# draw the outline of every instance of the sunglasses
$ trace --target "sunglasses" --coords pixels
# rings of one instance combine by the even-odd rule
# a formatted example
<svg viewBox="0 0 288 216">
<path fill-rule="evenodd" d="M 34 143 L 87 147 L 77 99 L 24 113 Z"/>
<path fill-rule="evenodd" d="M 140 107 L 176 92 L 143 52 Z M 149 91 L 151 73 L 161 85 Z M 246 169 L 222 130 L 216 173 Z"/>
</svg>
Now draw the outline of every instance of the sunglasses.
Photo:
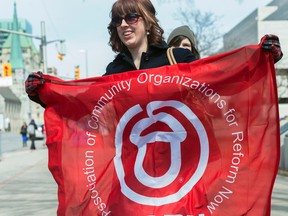
<svg viewBox="0 0 288 216">
<path fill-rule="evenodd" d="M 122 23 L 123 18 L 127 24 L 133 24 L 137 22 L 138 22 L 139 18 L 140 17 L 142 16 L 136 13 L 129 13 L 127 14 L 123 17 L 117 16 L 113 18 L 111 22 L 112 26 L 117 27 L 119 27 Z"/>
</svg>

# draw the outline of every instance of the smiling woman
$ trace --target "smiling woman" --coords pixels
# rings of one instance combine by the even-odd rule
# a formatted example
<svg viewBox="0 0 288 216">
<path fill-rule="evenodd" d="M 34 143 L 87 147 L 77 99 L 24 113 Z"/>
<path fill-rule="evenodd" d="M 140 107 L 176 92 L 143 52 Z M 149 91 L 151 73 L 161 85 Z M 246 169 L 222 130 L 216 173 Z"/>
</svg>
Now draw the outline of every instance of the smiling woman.
<svg viewBox="0 0 288 216">
<path fill-rule="evenodd" d="M 111 19 L 108 29 L 110 36 L 109 44 L 114 52 L 119 53 L 114 60 L 107 66 L 105 75 L 118 73 L 135 70 L 159 67 L 166 65 L 170 65 L 166 53 L 168 47 L 163 38 L 164 31 L 160 26 L 156 17 L 156 11 L 150 0 L 118 0 L 113 5 L 110 13 Z M 187 50 L 181 49 L 175 49 L 173 52 L 177 63 L 194 61 L 196 59 L 194 55 Z"/>
</svg>

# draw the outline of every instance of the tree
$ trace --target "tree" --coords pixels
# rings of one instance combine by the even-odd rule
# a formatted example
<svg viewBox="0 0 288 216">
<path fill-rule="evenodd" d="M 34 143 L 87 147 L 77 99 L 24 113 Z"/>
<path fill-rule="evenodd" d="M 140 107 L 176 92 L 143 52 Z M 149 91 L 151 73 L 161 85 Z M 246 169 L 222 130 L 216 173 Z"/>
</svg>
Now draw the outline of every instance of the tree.
<svg viewBox="0 0 288 216">
<path fill-rule="evenodd" d="M 184 7 L 186 8 L 180 7 L 177 13 L 174 13 L 175 18 L 179 20 L 184 24 L 189 26 L 193 31 L 195 35 L 196 39 L 196 43 L 199 51 L 202 57 L 208 56 L 216 53 L 219 49 L 220 40 L 223 36 L 217 31 L 216 24 L 219 18 L 211 12 L 202 12 L 196 9 L 192 6 L 193 1 L 188 1 L 187 6 Z"/>
</svg>

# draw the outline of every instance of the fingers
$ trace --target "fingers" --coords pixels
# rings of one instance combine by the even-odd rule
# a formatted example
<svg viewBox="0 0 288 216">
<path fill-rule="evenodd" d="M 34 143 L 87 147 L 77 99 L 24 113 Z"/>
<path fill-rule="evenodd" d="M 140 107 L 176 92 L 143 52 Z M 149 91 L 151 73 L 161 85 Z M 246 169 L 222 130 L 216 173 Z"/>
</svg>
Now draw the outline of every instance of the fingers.
<svg viewBox="0 0 288 216">
<path fill-rule="evenodd" d="M 283 55 L 283 54 L 280 47 L 278 47 L 273 44 L 271 47 L 271 52 L 273 56 L 274 60 L 275 63 L 281 59 Z"/>
<path fill-rule="evenodd" d="M 278 36 L 274 35 L 270 35 L 272 34 L 268 35 L 265 35 L 262 39 L 262 46 L 260 46 L 264 49 L 271 49 L 272 44 L 273 45 L 280 48 L 280 44 Z"/>
<path fill-rule="evenodd" d="M 272 34 L 268 34 L 263 37 L 262 36 L 261 43 L 261 48 L 266 50 L 270 52 L 273 56 L 274 60 L 275 63 L 281 59 L 283 55 L 281 48 L 279 39 L 277 35 Z"/>
<path fill-rule="evenodd" d="M 274 58 L 279 58 L 281 55 L 281 50 L 278 46 L 277 48 L 274 44 L 272 44 L 271 49 L 272 54 Z"/>
</svg>

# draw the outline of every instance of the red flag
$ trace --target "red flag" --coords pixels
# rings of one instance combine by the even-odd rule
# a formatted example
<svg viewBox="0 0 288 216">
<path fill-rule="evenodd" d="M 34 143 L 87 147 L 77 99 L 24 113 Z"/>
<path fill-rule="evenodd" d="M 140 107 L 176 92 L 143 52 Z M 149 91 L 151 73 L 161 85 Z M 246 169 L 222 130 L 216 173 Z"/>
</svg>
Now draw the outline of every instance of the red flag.
<svg viewBox="0 0 288 216">
<path fill-rule="evenodd" d="M 277 92 L 273 59 L 266 51 L 261 50 L 259 45 L 242 47 L 230 52 L 203 59 L 187 64 L 180 64 L 152 69 L 135 71 L 109 76 L 72 81 L 64 81 L 45 75 L 46 82 L 39 92 L 41 100 L 47 104 L 45 112 L 45 122 L 49 155 L 49 168 L 59 186 L 58 196 L 59 200 L 58 215 L 131 215 L 148 216 L 181 215 L 185 216 L 230 215 L 270 215 L 271 194 L 279 163 L 279 133 Z"/>
</svg>

